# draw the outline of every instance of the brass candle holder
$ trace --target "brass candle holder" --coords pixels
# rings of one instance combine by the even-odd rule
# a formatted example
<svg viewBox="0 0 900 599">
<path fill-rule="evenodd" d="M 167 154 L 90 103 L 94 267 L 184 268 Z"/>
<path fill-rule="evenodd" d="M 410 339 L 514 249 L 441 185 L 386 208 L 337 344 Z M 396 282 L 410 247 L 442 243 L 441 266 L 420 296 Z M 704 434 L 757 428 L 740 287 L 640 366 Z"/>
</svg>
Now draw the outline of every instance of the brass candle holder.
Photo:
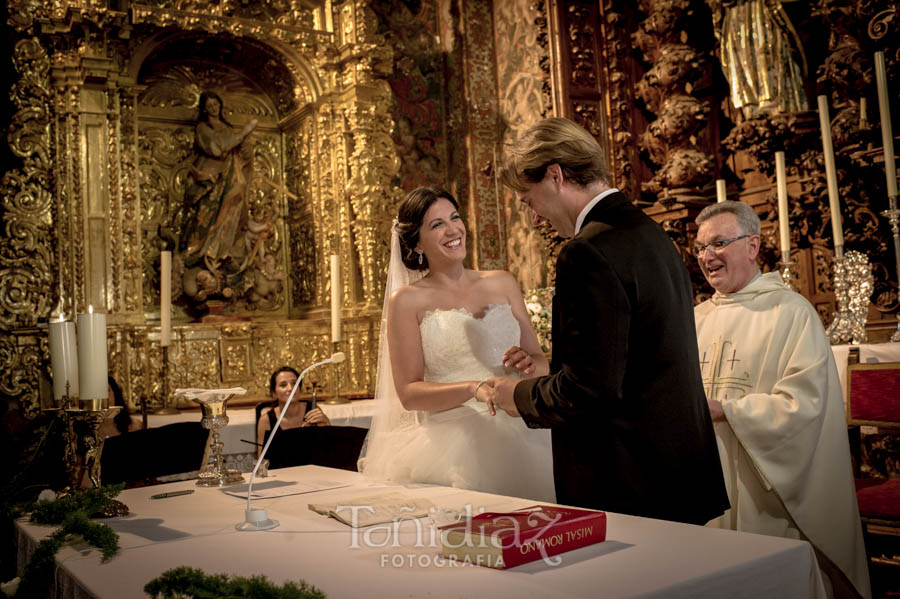
<svg viewBox="0 0 900 599">
<path fill-rule="evenodd" d="M 68 383 L 66 384 L 66 394 L 62 397 L 59 408 L 46 411 L 56 411 L 65 424 L 64 437 L 65 441 L 64 460 L 69 479 L 69 488 L 61 490 L 60 495 L 66 495 L 82 487 L 85 475 L 95 489 L 102 486 L 101 471 L 101 458 L 105 440 L 100 434 L 101 425 L 109 418 L 113 418 L 123 408 L 119 406 L 104 407 L 106 400 L 76 400 L 70 397 Z M 125 504 L 117 500 L 113 500 L 98 516 L 109 517 L 129 514 L 129 509 Z M 79 408 L 74 407 L 76 402 L 84 406 Z"/>
</svg>

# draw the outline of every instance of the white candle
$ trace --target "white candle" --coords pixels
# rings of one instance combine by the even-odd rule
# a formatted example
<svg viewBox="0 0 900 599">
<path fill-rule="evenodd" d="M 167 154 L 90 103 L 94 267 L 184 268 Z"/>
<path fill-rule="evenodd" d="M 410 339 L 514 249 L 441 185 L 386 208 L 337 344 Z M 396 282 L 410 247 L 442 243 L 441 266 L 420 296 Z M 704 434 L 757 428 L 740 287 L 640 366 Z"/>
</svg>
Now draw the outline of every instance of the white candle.
<svg viewBox="0 0 900 599">
<path fill-rule="evenodd" d="M 331 286 L 331 335 L 333 343 L 341 341 L 341 291 L 340 268 L 340 260 L 338 255 L 332 254 L 330 258 Z"/>
<path fill-rule="evenodd" d="M 860 121 L 859 128 L 864 130 L 867 126 L 867 100 L 864 96 L 860 98 L 859 108 L 860 116 Z"/>
<path fill-rule="evenodd" d="M 169 347 L 171 340 L 171 263 L 172 255 L 171 251 L 162 251 L 160 255 L 160 273 L 161 277 L 160 294 L 160 324 L 161 328 L 160 337 L 160 347 Z"/>
<path fill-rule="evenodd" d="M 828 104 L 826 96 L 821 94 L 817 99 L 822 136 L 825 164 L 828 194 L 834 243 L 835 247 L 843 246 L 842 223 L 839 203 L 834 154 L 832 142 Z"/>
<path fill-rule="evenodd" d="M 790 258 L 790 245 L 789 218 L 786 177 L 785 156 L 784 151 L 777 151 L 775 154 L 776 170 L 776 181 L 778 212 L 780 243 L 782 257 L 782 261 L 786 263 Z"/>
<path fill-rule="evenodd" d="M 726 201 L 727 197 L 726 188 L 726 183 L 724 179 L 716 179 L 716 186 L 717 202 L 720 203 Z"/>
<path fill-rule="evenodd" d="M 106 314 L 93 312 L 92 306 L 89 306 L 89 313 L 77 315 L 78 357 L 79 368 L 80 398 L 83 404 L 89 402 L 84 407 L 91 409 L 99 409 L 105 405 L 108 397 L 108 380 L 106 324 Z"/>
<path fill-rule="evenodd" d="M 51 360 L 51 366 L 53 378 L 53 397 L 56 402 L 60 402 L 66 392 L 67 382 L 69 387 L 68 392 L 70 398 L 75 399 L 79 398 L 79 377 L 76 344 L 76 335 L 75 324 L 69 321 L 64 321 L 62 314 L 59 321 L 49 323 L 49 337 Z"/>
<path fill-rule="evenodd" d="M 888 197 L 896 196 L 898 192 L 894 151 L 893 146 L 893 139 L 885 64 L 883 52 L 875 52 L 875 65 L 883 146 Z"/>
</svg>

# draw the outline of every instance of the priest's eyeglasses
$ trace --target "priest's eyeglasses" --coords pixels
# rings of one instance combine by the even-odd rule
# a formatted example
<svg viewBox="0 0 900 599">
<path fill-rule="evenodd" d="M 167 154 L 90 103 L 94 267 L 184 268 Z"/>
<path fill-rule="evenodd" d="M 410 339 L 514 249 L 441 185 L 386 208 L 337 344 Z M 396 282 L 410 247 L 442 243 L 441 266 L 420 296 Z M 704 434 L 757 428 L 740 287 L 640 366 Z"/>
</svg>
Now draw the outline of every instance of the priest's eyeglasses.
<svg viewBox="0 0 900 599">
<path fill-rule="evenodd" d="M 709 249 L 713 254 L 717 254 L 723 250 L 729 245 L 734 242 L 752 236 L 748 234 L 747 234 L 736 237 L 727 239 L 713 241 L 708 244 L 700 246 L 693 246 L 692 251 L 696 258 L 700 258 Z"/>
</svg>

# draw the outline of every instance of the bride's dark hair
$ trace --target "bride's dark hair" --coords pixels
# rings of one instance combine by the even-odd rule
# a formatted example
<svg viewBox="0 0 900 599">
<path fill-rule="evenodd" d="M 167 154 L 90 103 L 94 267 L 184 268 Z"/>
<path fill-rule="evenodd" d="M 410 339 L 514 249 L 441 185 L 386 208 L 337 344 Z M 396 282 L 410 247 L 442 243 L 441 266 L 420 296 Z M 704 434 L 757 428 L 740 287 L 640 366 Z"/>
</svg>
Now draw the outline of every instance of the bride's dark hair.
<svg viewBox="0 0 900 599">
<path fill-rule="evenodd" d="M 427 259 L 423 254 L 421 264 L 419 260 L 419 255 L 415 250 L 419 240 L 419 231 L 422 225 L 425 214 L 432 204 L 439 199 L 443 198 L 451 202 L 455 209 L 459 210 L 458 202 L 448 191 L 436 186 L 416 188 L 407 195 L 400 206 L 395 226 L 397 230 L 401 249 L 401 258 L 405 266 L 412 270 L 425 270 L 429 267 Z"/>
</svg>

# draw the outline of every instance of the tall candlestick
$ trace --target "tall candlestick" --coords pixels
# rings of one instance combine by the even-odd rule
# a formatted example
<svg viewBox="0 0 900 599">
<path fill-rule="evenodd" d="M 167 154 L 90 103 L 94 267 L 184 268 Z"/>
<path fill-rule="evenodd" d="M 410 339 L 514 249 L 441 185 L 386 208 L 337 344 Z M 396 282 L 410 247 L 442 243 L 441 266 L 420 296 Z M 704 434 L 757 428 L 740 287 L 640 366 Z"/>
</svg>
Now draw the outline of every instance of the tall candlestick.
<svg viewBox="0 0 900 599">
<path fill-rule="evenodd" d="M 716 179 L 716 186 L 717 202 L 720 203 L 726 201 L 727 197 L 726 188 L 726 183 L 724 179 Z"/>
<path fill-rule="evenodd" d="M 776 181 L 780 245 L 782 257 L 782 262 L 788 262 L 790 258 L 790 245 L 789 218 L 786 177 L 785 156 L 784 151 L 777 151 L 775 154 L 776 170 Z"/>
<path fill-rule="evenodd" d="M 106 403 L 108 396 L 108 380 L 106 324 L 106 314 L 95 313 L 89 305 L 89 313 L 77 315 L 78 357 L 79 368 L 80 398 L 87 409 L 101 409 Z"/>
<path fill-rule="evenodd" d="M 875 52 L 875 66 L 881 124 L 888 197 L 896 196 L 898 192 L 891 120 L 889 99 L 884 56 L 883 52 Z"/>
<path fill-rule="evenodd" d="M 62 314 L 59 321 L 49 323 L 49 336 L 51 359 L 51 366 L 53 378 L 53 397 L 57 403 L 66 395 L 68 383 L 68 394 L 71 399 L 79 398 L 79 379 L 76 343 L 76 335 L 75 324 L 69 321 L 64 321 Z"/>
<path fill-rule="evenodd" d="M 171 264 L 172 255 L 171 251 L 162 251 L 160 255 L 161 284 L 160 287 L 160 324 L 161 328 L 160 337 L 160 346 L 165 347 L 169 346 L 171 341 Z"/>
<path fill-rule="evenodd" d="M 867 121 L 867 100 L 865 96 L 861 96 L 859 106 L 860 117 L 859 128 L 862 129 L 866 129 L 868 124 Z"/>
<path fill-rule="evenodd" d="M 339 342 L 341 339 L 341 294 L 340 265 L 340 260 L 338 255 L 332 254 L 330 258 L 331 284 L 331 332 L 332 342 Z"/>
<path fill-rule="evenodd" d="M 824 94 L 817 97 L 823 144 L 828 195 L 831 214 L 831 221 L 835 248 L 843 246 L 842 221 L 839 202 L 835 163 L 827 98 Z"/>
</svg>

